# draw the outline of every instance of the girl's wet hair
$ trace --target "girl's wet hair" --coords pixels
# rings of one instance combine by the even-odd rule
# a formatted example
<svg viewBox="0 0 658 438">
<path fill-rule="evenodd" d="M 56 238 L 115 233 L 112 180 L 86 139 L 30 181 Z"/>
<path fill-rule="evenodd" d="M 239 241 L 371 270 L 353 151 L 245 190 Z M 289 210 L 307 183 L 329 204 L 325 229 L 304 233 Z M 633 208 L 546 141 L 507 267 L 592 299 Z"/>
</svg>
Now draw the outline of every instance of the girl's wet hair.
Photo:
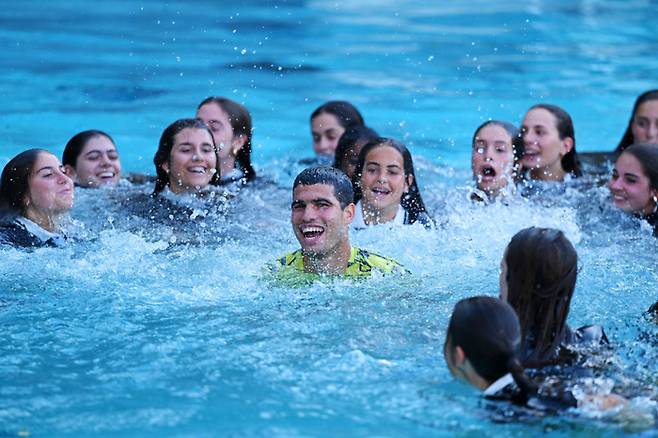
<svg viewBox="0 0 658 438">
<path fill-rule="evenodd" d="M 637 111 L 640 105 L 648 101 L 654 100 L 658 100 L 658 89 L 652 89 L 654 90 L 649 90 L 639 95 L 634 104 L 630 119 L 626 130 L 615 151 L 617 153 L 624 151 L 627 147 L 631 145 L 635 142 L 632 131 L 632 125 Z"/>
<path fill-rule="evenodd" d="M 565 110 L 558 106 L 549 104 L 538 104 L 531 107 L 529 111 L 533 109 L 543 109 L 551 113 L 556 119 L 556 126 L 560 139 L 563 140 L 568 137 L 573 140 L 573 146 L 569 152 L 561 158 L 562 169 L 566 172 L 572 174 L 572 176 L 582 176 L 582 168 L 576 150 L 576 143 L 575 132 L 573 122 L 571 117 Z"/>
<path fill-rule="evenodd" d="M 293 190 L 300 185 L 310 185 L 321 184 L 333 186 L 334 191 L 334 195 L 343 209 L 353 202 L 354 194 L 352 184 L 345 174 L 339 170 L 332 167 L 324 166 L 308 168 L 298 174 L 293 183 Z"/>
<path fill-rule="evenodd" d="M 505 130 L 510 135 L 514 158 L 515 165 L 521 158 L 524 151 L 524 145 L 523 138 L 519 129 L 510 122 L 497 120 L 490 120 L 481 124 L 474 132 L 471 144 L 474 145 L 478 134 L 482 129 L 490 125 L 499 126 Z"/>
<path fill-rule="evenodd" d="M 206 104 L 213 103 L 220 107 L 227 114 L 229 122 L 233 130 L 234 135 L 240 135 L 245 137 L 246 139 L 242 147 L 235 156 L 236 161 L 244 175 L 243 178 L 247 181 L 253 181 L 256 177 L 256 173 L 251 162 L 252 142 L 252 122 L 250 114 L 244 106 L 232 100 L 222 97 L 212 96 L 205 99 L 198 105 L 197 110 Z"/>
<path fill-rule="evenodd" d="M 634 156 L 638 161 L 643 172 L 646 175 L 650 182 L 650 188 L 653 189 L 658 190 L 658 144 L 633 144 L 623 150 L 623 153 L 627 153 Z"/>
<path fill-rule="evenodd" d="M 346 101 L 329 101 L 318 107 L 311 115 L 310 119 L 311 121 L 318 116 L 324 113 L 327 113 L 335 116 L 341 126 L 346 129 L 350 126 L 355 124 L 358 125 L 365 125 L 363 117 L 359 111 L 350 103 Z"/>
<path fill-rule="evenodd" d="M 160 139 L 159 145 L 153 160 L 156 168 L 156 180 L 154 190 L 152 194 L 154 196 L 161 192 L 165 187 L 169 185 L 169 175 L 162 167 L 163 164 L 169 162 L 171 151 L 174 145 L 176 135 L 186 128 L 199 129 L 203 130 L 209 133 L 212 140 L 212 133 L 208 126 L 201 119 L 197 118 L 193 119 L 188 119 L 179 119 L 168 126 L 163 132 Z M 215 172 L 209 184 L 214 185 L 219 185 L 219 172 Z M 216 147 L 214 147 L 216 157 L 217 153 Z"/>
<path fill-rule="evenodd" d="M 35 163 L 41 153 L 50 153 L 41 149 L 29 149 L 17 155 L 7 163 L 2 172 L 0 179 L 0 209 L 4 210 L 3 213 L 8 213 L 25 216 L 26 210 L 25 199 L 29 192 L 29 178 L 34 169 Z"/>
<path fill-rule="evenodd" d="M 525 367 L 539 367 L 556 362 L 561 344 L 567 332 L 566 320 L 569 312 L 570 304 L 575 289 L 577 274 L 577 252 L 561 230 L 532 227 L 522 230 L 513 237 L 508 245 L 504 256 L 507 267 L 507 300 L 517 313 L 520 322 L 522 339 L 521 346 L 521 355 Z"/>
<path fill-rule="evenodd" d="M 88 142 L 92 139 L 99 136 L 106 137 L 114 145 L 115 145 L 114 141 L 110 135 L 100 130 L 87 130 L 76 134 L 68 141 L 64 149 L 62 160 L 62 165 L 69 165 L 75 169 L 76 167 L 77 159 Z"/>
<path fill-rule="evenodd" d="M 494 382 L 510 372 L 521 391 L 521 401 L 525 401 L 530 396 L 536 393 L 536 389 L 526 375 L 518 356 L 521 338 L 519 321 L 513 308 L 508 304 L 496 298 L 484 296 L 477 296 L 460 300 L 455 306 L 447 330 L 444 351 L 451 355 L 455 347 L 459 346 L 477 374 L 488 382 Z"/>
<path fill-rule="evenodd" d="M 385 146 L 392 147 L 400 153 L 403 159 L 403 168 L 406 179 L 409 175 L 413 176 L 413 180 L 409 186 L 408 192 L 402 196 L 400 204 L 407 212 L 409 223 L 415 223 L 420 215 L 427 212 L 419 190 L 415 173 L 411 154 L 405 145 L 398 141 L 393 139 L 383 137 L 379 137 L 367 143 L 360 152 L 359 159 L 352 182 L 354 187 L 355 197 L 355 202 L 357 202 L 363 197 L 360 181 L 365 163 L 366 158 L 369 152 L 378 147 Z"/>
<path fill-rule="evenodd" d="M 369 142 L 379 137 L 376 131 L 368 127 L 361 125 L 350 125 L 339 139 L 335 153 L 335 158 L 333 166 L 335 168 L 343 170 L 342 166 L 346 155 L 358 142 Z"/>
</svg>

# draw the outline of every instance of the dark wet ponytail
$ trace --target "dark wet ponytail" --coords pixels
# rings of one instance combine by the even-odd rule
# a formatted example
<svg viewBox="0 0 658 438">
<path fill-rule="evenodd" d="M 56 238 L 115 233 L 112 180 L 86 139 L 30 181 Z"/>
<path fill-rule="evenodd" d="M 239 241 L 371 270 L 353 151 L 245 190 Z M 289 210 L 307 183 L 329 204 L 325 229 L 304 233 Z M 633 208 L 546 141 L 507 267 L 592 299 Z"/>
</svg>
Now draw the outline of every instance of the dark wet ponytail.
<svg viewBox="0 0 658 438">
<path fill-rule="evenodd" d="M 530 397 L 536 393 L 536 388 L 527 376 L 518 356 L 520 344 L 520 326 L 514 309 L 508 304 L 496 298 L 483 296 L 478 296 L 460 300 L 455 307 L 448 327 L 446 339 L 446 350 L 460 346 L 476 373 L 488 382 L 494 382 L 508 373 L 511 374 L 520 391 L 518 401 L 523 403 Z"/>
</svg>

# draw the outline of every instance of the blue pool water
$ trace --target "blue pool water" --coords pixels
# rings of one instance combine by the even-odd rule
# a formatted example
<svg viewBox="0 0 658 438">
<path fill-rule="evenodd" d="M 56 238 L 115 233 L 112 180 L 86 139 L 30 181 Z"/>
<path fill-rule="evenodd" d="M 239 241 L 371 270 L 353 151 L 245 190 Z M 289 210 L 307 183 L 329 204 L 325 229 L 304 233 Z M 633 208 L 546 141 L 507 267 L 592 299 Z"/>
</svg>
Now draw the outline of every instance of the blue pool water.
<svg viewBox="0 0 658 438">
<path fill-rule="evenodd" d="M 564 106 L 574 117 L 579 151 L 612 150 L 623 132 L 636 94 L 655 86 L 658 68 L 655 1 L 421 2 L 367 2 L 127 2 L 3 2 L 0 17 L 2 117 L 0 121 L 0 165 L 26 147 L 43 147 L 60 154 L 68 138 L 82 129 L 100 128 L 114 135 L 126 171 L 152 173 L 152 157 L 162 129 L 174 119 L 192 115 L 198 102 L 207 95 L 224 95 L 245 103 L 254 117 L 255 166 L 273 185 L 250 188 L 220 207 L 194 206 L 198 213 L 183 230 L 165 219 L 155 224 L 137 213 L 130 203 L 149 187 L 125 187 L 115 191 L 78 191 L 68 231 L 87 242 L 29 253 L 3 248 L 0 265 L 0 435 L 261 436 L 524 436 L 548 432 L 554 436 L 655 436 L 658 328 L 640 316 L 657 298 L 656 242 L 646 228 L 608 208 L 607 189 L 586 183 L 572 185 L 558 201 L 521 200 L 485 208 L 466 202 L 472 129 L 490 117 L 518 122 L 529 105 L 543 100 Z M 603 324 L 614 345 L 605 373 L 632 401 L 632 415 L 604 419 L 585 413 L 546 418 L 527 424 L 491 422 L 477 392 L 452 379 L 441 357 L 448 316 L 457 299 L 476 294 L 497 294 L 499 262 L 506 244 L 519 229 L 532 225 L 562 228 L 579 251 L 581 270 L 569 320 L 572 325 Z M 405 140 L 415 155 L 421 189 L 430 209 L 444 226 L 434 231 L 413 228 L 396 233 L 376 228 L 352 236 L 354 243 L 400 259 L 415 275 L 412 280 L 377 279 L 361 284 L 337 281 L 299 290 L 272 287 L 260 280 L 262 265 L 297 246 L 288 221 L 289 187 L 297 158 L 310 156 L 309 113 L 324 100 L 351 99 L 379 132 Z"/>
</svg>

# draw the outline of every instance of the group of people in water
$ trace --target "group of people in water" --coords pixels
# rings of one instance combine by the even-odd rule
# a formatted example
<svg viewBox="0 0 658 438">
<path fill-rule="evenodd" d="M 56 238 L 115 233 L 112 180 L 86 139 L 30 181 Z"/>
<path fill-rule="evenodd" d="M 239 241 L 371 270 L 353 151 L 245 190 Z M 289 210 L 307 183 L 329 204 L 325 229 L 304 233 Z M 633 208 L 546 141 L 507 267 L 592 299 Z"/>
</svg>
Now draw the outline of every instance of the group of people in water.
<svg viewBox="0 0 658 438">
<path fill-rule="evenodd" d="M 362 114 L 346 101 L 330 101 L 317 108 L 310 117 L 313 148 L 318 157 L 317 163 L 333 161 L 333 166 L 311 166 L 297 175 L 292 188 L 291 223 L 300 248 L 267 265 L 266 270 L 277 280 L 303 277 L 309 280 L 337 276 L 360 278 L 372 275 L 410 275 L 400 262 L 351 245 L 348 230 L 386 224 L 391 226 L 416 224 L 431 229 L 437 226 L 427 210 L 421 196 L 410 151 L 402 142 L 381 136 L 365 124 Z M 546 398 L 523 369 L 536 369 L 573 360 L 573 346 L 582 343 L 598 345 L 609 342 L 599 325 L 572 330 L 566 323 L 577 275 L 577 253 L 570 242 L 560 230 L 531 227 L 520 231 L 511 240 L 501 261 L 500 298 L 473 297 L 458 302 L 450 319 L 443 352 L 451 373 L 485 391 L 486 396 L 507 398 L 525 403 Z M 73 206 L 74 187 L 91 188 L 117 185 L 122 175 L 119 153 L 111 136 L 101 131 L 91 130 L 74 135 L 65 147 L 61 163 L 53 153 L 35 148 L 20 153 L 6 164 L 0 180 L 0 244 L 16 247 L 62 246 L 67 242 L 59 222 Z M 217 186 L 243 186 L 256 180 L 256 172 L 251 162 L 252 117 L 243 105 L 223 97 L 209 97 L 199 104 L 195 118 L 178 119 L 164 130 L 153 159 L 156 174 L 151 197 L 191 194 L 203 198 Z M 518 187 L 530 181 L 561 183 L 583 175 L 577 151 L 573 123 L 568 113 L 558 106 L 540 103 L 527 110 L 520 127 L 505 121 L 489 120 L 476 129 L 472 141 L 473 202 L 488 203 L 502 201 L 514 195 Z M 651 90 L 638 97 L 626 131 L 614 154 L 614 166 L 608 185 L 614 206 L 651 224 L 658 234 L 658 90 Z M 561 397 L 568 406 L 577 404 L 575 398 Z M 612 399 L 611 404 L 623 403 L 623 399 Z"/>
</svg>

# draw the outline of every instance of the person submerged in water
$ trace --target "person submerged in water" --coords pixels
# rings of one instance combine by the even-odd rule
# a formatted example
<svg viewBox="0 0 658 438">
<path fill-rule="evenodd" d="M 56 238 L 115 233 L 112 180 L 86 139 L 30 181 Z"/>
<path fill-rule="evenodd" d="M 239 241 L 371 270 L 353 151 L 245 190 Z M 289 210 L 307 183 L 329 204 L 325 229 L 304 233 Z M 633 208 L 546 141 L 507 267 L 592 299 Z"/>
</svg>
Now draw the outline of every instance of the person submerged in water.
<svg viewBox="0 0 658 438">
<path fill-rule="evenodd" d="M 291 222 L 295 235 L 301 246 L 299 250 L 285 255 L 267 267 L 271 272 L 286 273 L 304 273 L 327 276 L 368 277 L 374 272 L 385 274 L 408 272 L 403 266 L 393 260 L 351 245 L 349 238 L 349 226 L 354 217 L 355 207 L 353 201 L 354 195 L 351 182 L 341 171 L 330 167 L 316 167 L 304 170 L 296 178 L 293 185 L 293 197 L 291 205 Z"/>
<path fill-rule="evenodd" d="M 520 354 L 522 343 L 522 329 L 514 309 L 507 303 L 493 297 L 477 296 L 460 300 L 455 306 L 447 329 L 443 352 L 446 363 L 453 376 L 483 391 L 485 398 L 500 401 L 507 401 L 541 411 L 556 411 L 574 407 L 594 407 L 598 410 L 605 410 L 626 404 L 626 399 L 615 394 L 598 395 L 573 393 L 569 386 L 569 382 L 558 382 L 554 379 L 531 379 L 525 371 Z M 504 415 L 509 418 L 509 411 Z"/>
<path fill-rule="evenodd" d="M 74 198 L 73 181 L 65 173 L 63 167 L 55 156 L 49 152 L 39 149 L 30 149 L 19 154 L 7 163 L 0 178 L 0 244 L 25 248 L 65 246 L 66 238 L 60 227 L 60 221 L 72 207 Z"/>
</svg>

